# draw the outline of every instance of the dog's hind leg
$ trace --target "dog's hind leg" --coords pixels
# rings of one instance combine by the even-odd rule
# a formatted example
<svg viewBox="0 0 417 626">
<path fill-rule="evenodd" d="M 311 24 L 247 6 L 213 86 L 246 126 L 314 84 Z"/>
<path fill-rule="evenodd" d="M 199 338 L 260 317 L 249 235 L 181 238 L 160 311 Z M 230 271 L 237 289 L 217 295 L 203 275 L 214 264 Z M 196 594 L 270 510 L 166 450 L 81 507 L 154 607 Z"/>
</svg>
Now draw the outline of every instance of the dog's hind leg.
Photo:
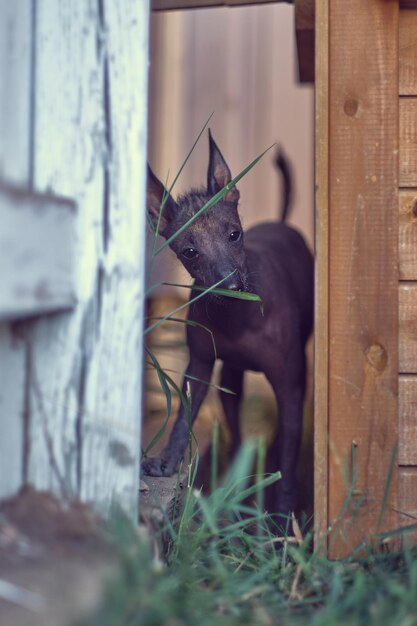
<svg viewBox="0 0 417 626">
<path fill-rule="evenodd" d="M 221 373 L 221 387 L 233 392 L 231 393 L 220 391 L 220 396 L 227 424 L 231 436 L 230 457 L 234 457 L 240 445 L 241 441 L 239 418 L 239 410 L 243 389 L 243 385 L 244 371 L 235 369 L 225 364 L 224 363 Z"/>
<path fill-rule="evenodd" d="M 304 391 L 304 380 L 293 381 L 275 381 L 270 379 L 276 396 L 279 411 L 278 432 L 268 451 L 266 468 L 268 473 L 280 470 L 281 478 L 274 487 L 273 492 L 273 501 L 267 498 L 269 512 L 277 517 L 277 522 L 282 526 L 286 526 L 289 515 L 297 509 L 297 491 L 296 470 L 300 447 L 302 432 Z"/>
</svg>

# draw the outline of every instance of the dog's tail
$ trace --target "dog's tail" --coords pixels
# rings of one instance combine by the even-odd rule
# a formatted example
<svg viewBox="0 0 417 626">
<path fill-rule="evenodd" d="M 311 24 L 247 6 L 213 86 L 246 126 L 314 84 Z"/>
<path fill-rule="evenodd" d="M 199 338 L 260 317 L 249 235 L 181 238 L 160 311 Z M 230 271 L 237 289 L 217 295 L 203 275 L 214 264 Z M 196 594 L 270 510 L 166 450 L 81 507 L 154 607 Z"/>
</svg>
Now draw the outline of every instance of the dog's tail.
<svg viewBox="0 0 417 626">
<path fill-rule="evenodd" d="M 279 215 L 282 222 L 286 220 L 292 203 L 293 193 L 293 186 L 292 181 L 293 179 L 291 166 L 281 147 L 278 146 L 275 159 L 275 164 L 281 175 L 283 180 L 283 189 Z"/>
</svg>

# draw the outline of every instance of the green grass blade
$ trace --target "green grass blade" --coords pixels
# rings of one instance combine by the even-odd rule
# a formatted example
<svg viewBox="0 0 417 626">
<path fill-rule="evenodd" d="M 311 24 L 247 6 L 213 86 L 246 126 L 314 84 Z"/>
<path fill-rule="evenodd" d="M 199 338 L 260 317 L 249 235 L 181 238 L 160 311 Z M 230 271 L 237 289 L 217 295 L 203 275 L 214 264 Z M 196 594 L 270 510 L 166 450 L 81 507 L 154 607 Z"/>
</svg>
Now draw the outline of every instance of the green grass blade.
<svg viewBox="0 0 417 626">
<path fill-rule="evenodd" d="M 217 288 L 212 291 L 214 294 L 242 300 L 251 301 L 259 303 L 260 307 L 263 313 L 263 302 L 259 295 L 249 292 L 245 292 L 237 291 L 226 289 Z M 164 282 L 163 285 L 184 288 L 200 292 L 204 292 L 207 288 L 201 286 L 195 285 L 188 285 Z"/>
<path fill-rule="evenodd" d="M 167 402 L 166 416 L 163 425 L 153 438 L 146 448 L 141 451 L 145 457 L 164 434 L 171 415 L 171 392 L 169 388 L 169 384 L 177 392 L 183 405 L 187 402 L 181 390 L 172 378 L 164 371 L 150 348 L 145 345 L 145 349 L 151 360 L 152 364 L 156 371 L 166 398 Z"/>
<path fill-rule="evenodd" d="M 235 177 L 221 190 L 210 199 L 204 206 L 170 237 L 154 252 L 155 256 L 160 253 L 163 249 L 171 243 L 195 221 L 209 209 L 222 199 L 226 195 L 228 191 L 232 189 L 242 177 L 246 175 L 258 162 L 275 144 L 273 144 L 258 156 Z"/>
<path fill-rule="evenodd" d="M 171 401 L 172 397 L 170 389 L 163 371 L 159 363 L 150 348 L 146 346 L 145 349 L 149 356 L 154 367 L 156 371 L 163 391 L 166 397 L 167 417 L 169 417 L 171 410 Z"/>
<path fill-rule="evenodd" d="M 170 195 L 174 187 L 186 164 L 191 156 L 194 150 L 204 131 L 208 125 L 214 113 L 211 113 L 207 120 L 200 131 L 197 137 L 188 153 L 185 158 L 178 172 L 169 188 L 168 192 Z"/>
<path fill-rule="evenodd" d="M 209 328 L 202 324 L 189 319 L 184 319 L 180 318 L 170 317 L 167 319 L 161 317 L 153 316 L 145 319 L 149 320 L 153 320 L 154 319 L 159 320 L 163 320 L 169 322 L 173 322 L 180 323 L 194 327 L 198 327 L 206 331 L 210 334 L 213 346 L 214 354 L 217 360 L 217 354 L 213 332 Z M 164 283 L 167 284 L 169 283 Z"/>
<path fill-rule="evenodd" d="M 398 443 L 394 447 L 391 457 L 390 462 L 388 473 L 385 483 L 383 498 L 378 519 L 377 525 L 377 529 L 379 529 L 381 525 L 384 516 L 388 501 L 389 493 L 391 485 L 394 469 L 396 464 L 398 449 Z"/>
<path fill-rule="evenodd" d="M 219 464 L 219 423 L 217 419 L 216 419 L 213 425 L 212 437 L 211 448 L 211 491 L 213 491 L 217 488 L 217 484 Z"/>
</svg>

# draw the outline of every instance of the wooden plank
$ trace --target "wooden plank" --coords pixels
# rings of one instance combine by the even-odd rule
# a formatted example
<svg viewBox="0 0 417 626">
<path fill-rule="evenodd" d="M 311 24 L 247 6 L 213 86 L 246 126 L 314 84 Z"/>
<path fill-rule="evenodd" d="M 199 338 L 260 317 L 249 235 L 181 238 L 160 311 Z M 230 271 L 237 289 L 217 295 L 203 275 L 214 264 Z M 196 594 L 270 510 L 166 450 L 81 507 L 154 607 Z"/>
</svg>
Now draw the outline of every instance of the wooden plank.
<svg viewBox="0 0 417 626">
<path fill-rule="evenodd" d="M 315 274 L 315 329 L 314 340 L 315 344 L 314 357 L 314 458 L 314 510 L 315 542 L 316 548 L 320 546 L 323 553 L 327 552 L 326 538 L 328 523 L 328 357 L 329 344 L 328 305 L 329 300 L 328 285 L 329 208 L 328 204 L 329 182 L 328 178 L 329 158 L 329 13 L 328 0 L 317 3 L 316 17 L 317 44 L 315 54 L 316 76 L 315 103 L 315 178 L 316 219 L 315 240 L 316 259 Z"/>
<path fill-rule="evenodd" d="M 314 83 L 315 73 L 315 0 L 295 0 L 294 6 L 295 10 L 295 17 L 296 37 L 298 57 L 299 77 L 300 82 L 305 83 Z"/>
<path fill-rule="evenodd" d="M 35 152 L 35 185 L 39 188 L 74 197 L 79 207 L 77 227 L 78 245 L 78 305 L 74 314 L 62 314 L 39 320 L 26 331 L 26 342 L 30 356 L 27 377 L 29 422 L 28 477 L 38 487 L 52 489 L 62 494 L 75 493 L 93 502 L 104 513 L 115 498 L 134 518 L 137 514 L 139 435 L 141 400 L 141 336 L 144 289 L 144 267 L 146 124 L 146 101 L 148 50 L 148 3 L 100 1 L 94 5 L 79 0 L 69 3 L 39 0 L 37 6 L 36 55 L 37 60 Z"/>
<path fill-rule="evenodd" d="M 31 56 L 32 34 L 32 13 L 31 2 L 1 2 L 0 36 L 0 74 L 2 78 L 0 82 L 0 177 L 16 184 L 27 184 L 31 166 L 30 159 L 31 129 L 31 107 L 32 65 Z"/>
<path fill-rule="evenodd" d="M 16 492 L 21 487 L 24 473 L 23 458 L 24 432 L 25 416 L 24 412 L 25 404 L 24 392 L 25 388 L 25 364 L 26 358 L 24 342 L 18 333 L 14 332 L 12 327 L 5 323 L 0 323 L 0 411 L 3 433 L 0 439 L 0 499 L 7 497 Z"/>
<path fill-rule="evenodd" d="M 401 526 L 405 526 L 415 524 L 417 523 L 417 467 L 401 467 L 399 473 L 399 514 L 398 518 Z M 413 532 L 404 534 L 403 539 L 404 543 L 410 543 L 415 546 L 417 542 L 417 532 Z"/>
<path fill-rule="evenodd" d="M 400 187 L 417 187 L 417 98 L 400 98 L 400 159 L 399 163 L 400 183 Z"/>
<path fill-rule="evenodd" d="M 400 11 L 399 32 L 399 91 L 400 95 L 417 95 L 417 10 Z"/>
<path fill-rule="evenodd" d="M 0 176 L 4 177 L 16 184 L 28 185 L 30 181 L 31 163 L 30 146 L 32 110 L 31 88 L 32 82 L 31 46 L 32 42 L 32 2 L 1 2 L 0 36 L 0 152 Z M 22 485 L 25 470 L 23 450 L 24 446 L 26 417 L 25 408 L 25 366 L 27 359 L 27 352 L 23 337 L 16 326 L 0 321 L 0 411 L 3 435 L 0 439 L 0 498 L 8 497 Z"/>
<path fill-rule="evenodd" d="M 115 497 L 122 501 L 136 520 L 139 477 L 140 436 L 142 397 L 143 314 L 145 294 L 145 234 L 146 230 L 145 205 L 147 137 L 148 57 L 148 3 L 105 0 L 103 29 L 106 34 L 106 45 L 103 51 L 103 70 L 106 77 L 106 58 L 108 70 L 108 99 L 104 99 L 105 118 L 110 138 L 110 158 L 108 208 L 108 245 L 102 258 L 103 276 L 103 289 L 101 303 L 101 337 L 92 356 L 89 385 L 86 389 L 86 405 L 95 406 L 95 410 L 86 414 L 82 429 L 84 439 L 82 463 L 83 473 L 82 495 L 86 500 L 103 501 L 108 506 Z M 102 202 L 104 228 L 106 202 Z"/>
<path fill-rule="evenodd" d="M 0 232 L 0 248 L 2 252 L 2 261 L 0 265 L 0 319 L 14 319 L 73 307 L 76 301 L 75 284 L 75 204 L 69 200 L 42 194 L 36 194 L 5 184 L 0 179 L 0 221 L 2 225 Z"/>
<path fill-rule="evenodd" d="M 399 288 L 399 371 L 402 373 L 417 373 L 417 282 L 401 282 Z"/>
<path fill-rule="evenodd" d="M 341 556 L 377 529 L 396 527 L 397 479 L 395 470 L 383 521 L 378 522 L 387 476 L 398 435 L 398 166 L 398 3 L 390 2 L 352 0 L 347 11 L 345 0 L 333 0 L 330 6 L 330 155 L 330 185 L 329 332 L 330 340 L 329 427 L 330 449 L 329 482 L 329 520 L 335 520 L 341 511 L 353 480 L 355 489 L 351 505 L 332 535 L 329 552 L 331 557 Z"/>
<path fill-rule="evenodd" d="M 409 191 L 401 191 L 399 195 L 399 256 L 400 280 L 417 280 L 417 191 L 407 190 Z"/>
<path fill-rule="evenodd" d="M 399 380 L 399 464 L 404 466 L 407 465 L 417 465 L 417 448 L 416 444 L 417 440 L 417 375 L 400 375 Z"/>
<path fill-rule="evenodd" d="M 162 11 L 171 10 L 203 8 L 223 6 L 232 6 L 257 5 L 281 2 L 287 2 L 291 4 L 292 0 L 151 0 L 151 7 L 153 11 Z"/>
</svg>

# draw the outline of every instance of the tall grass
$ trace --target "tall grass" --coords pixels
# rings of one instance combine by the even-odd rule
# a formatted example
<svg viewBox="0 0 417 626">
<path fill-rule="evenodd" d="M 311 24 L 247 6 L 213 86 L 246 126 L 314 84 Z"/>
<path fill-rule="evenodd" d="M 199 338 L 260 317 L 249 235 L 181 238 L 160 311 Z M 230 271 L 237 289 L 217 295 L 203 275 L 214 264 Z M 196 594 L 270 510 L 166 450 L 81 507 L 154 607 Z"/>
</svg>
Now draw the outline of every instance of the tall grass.
<svg viewBox="0 0 417 626">
<path fill-rule="evenodd" d="M 196 626 L 235 626 L 242 624 L 276 626 L 308 624 L 314 626 L 351 626 L 362 624 L 369 626 L 412 626 L 417 623 L 417 553 L 408 549 L 393 553 L 375 552 L 371 544 L 362 546 L 361 553 L 353 553 L 340 561 L 329 561 L 313 550 L 311 535 L 296 527 L 292 537 L 278 535 L 272 521 L 258 506 L 259 492 L 279 478 L 277 474 L 252 481 L 258 448 L 257 442 L 246 442 L 228 473 L 210 495 L 204 495 L 193 487 L 192 477 L 194 470 L 190 467 L 188 485 L 183 496 L 182 512 L 177 518 L 166 520 L 160 532 L 170 536 L 169 549 L 162 560 L 159 551 L 154 549 L 155 538 L 137 531 L 120 513 L 115 514 L 107 529 L 108 537 L 116 546 L 120 554 L 121 566 L 118 576 L 108 585 L 102 605 L 87 626 Z"/>
</svg>

